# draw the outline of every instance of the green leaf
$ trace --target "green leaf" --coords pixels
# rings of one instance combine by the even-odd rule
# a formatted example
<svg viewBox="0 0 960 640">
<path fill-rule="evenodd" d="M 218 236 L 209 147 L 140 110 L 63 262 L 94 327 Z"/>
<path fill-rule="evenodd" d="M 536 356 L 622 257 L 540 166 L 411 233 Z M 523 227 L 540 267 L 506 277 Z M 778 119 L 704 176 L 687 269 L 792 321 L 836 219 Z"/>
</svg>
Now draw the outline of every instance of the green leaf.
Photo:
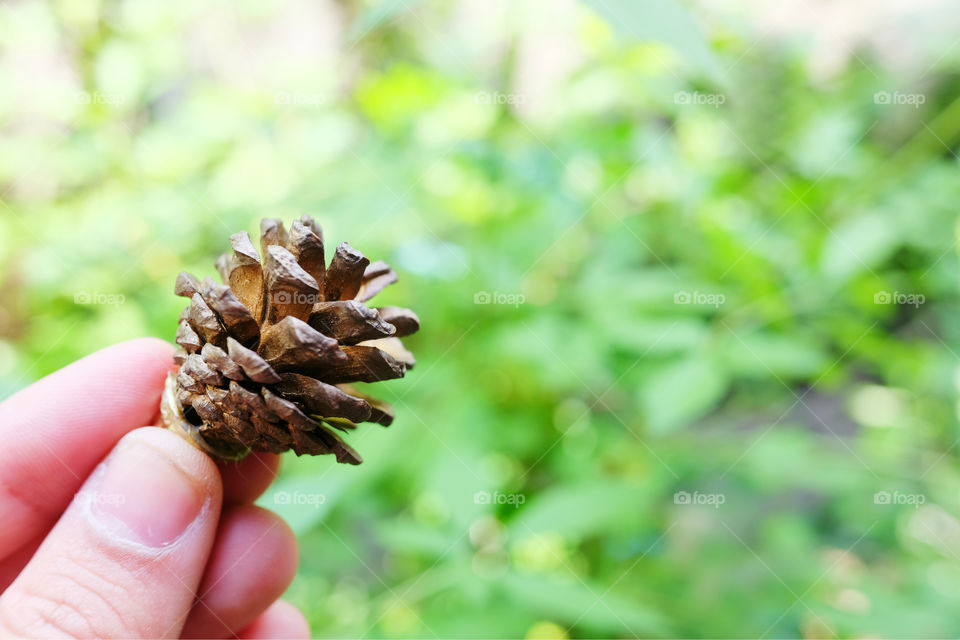
<svg viewBox="0 0 960 640">
<path fill-rule="evenodd" d="M 528 506 L 522 508 L 517 516 L 510 521 L 511 535 L 521 536 L 550 531 L 569 537 L 582 537 L 596 533 L 608 532 L 619 524 L 635 523 L 642 520 L 645 512 L 650 510 L 652 503 L 647 497 L 654 493 L 655 486 L 606 482 L 552 489 L 532 498 Z"/>
<path fill-rule="evenodd" d="M 402 549 L 405 553 L 414 552 L 430 557 L 441 558 L 449 553 L 453 553 L 458 546 L 455 539 L 449 533 L 411 519 L 399 517 L 378 524 L 376 528 L 380 541 L 389 549 Z"/>
<path fill-rule="evenodd" d="M 331 473 L 327 474 L 315 474 L 282 477 L 256 502 L 263 507 L 275 512 L 285 520 L 296 534 L 305 533 L 322 521 L 338 499 L 347 485 L 347 475 Z M 318 483 L 318 475 L 323 475 L 323 483 Z"/>
<path fill-rule="evenodd" d="M 512 599 L 537 612 L 571 625 L 581 625 L 606 634 L 625 634 L 633 636 L 666 635 L 667 623 L 662 615 L 638 602 L 635 598 L 626 598 L 610 590 L 608 585 L 591 584 L 574 577 L 570 582 L 561 582 L 538 576 L 529 576 L 509 573 L 501 579 L 500 584 L 510 595 Z"/>
<path fill-rule="evenodd" d="M 726 393 L 730 381 L 726 369 L 713 359 L 700 355 L 696 355 L 667 365 L 660 369 L 642 385 L 639 395 L 648 423 L 649 429 L 657 434 L 674 430 L 704 415 L 711 410 Z"/>
<path fill-rule="evenodd" d="M 672 318 L 638 317 L 631 323 L 629 331 L 623 331 L 623 321 L 619 316 L 606 312 L 606 308 L 598 306 L 591 320 L 597 327 L 597 335 L 602 336 L 614 346 L 633 351 L 639 355 L 650 356 L 680 352 L 688 350 L 690 345 L 701 343 L 708 333 L 707 323 L 698 318 L 676 317 Z"/>
<path fill-rule="evenodd" d="M 703 32 L 686 8 L 673 0 L 584 0 L 584 2 L 605 19 L 618 31 L 638 40 L 652 40 L 662 42 L 677 50 L 709 77 L 715 80 L 720 80 L 721 68 Z"/>
<path fill-rule="evenodd" d="M 349 27 L 346 34 L 346 40 L 352 44 L 358 41 L 377 28 L 385 24 L 400 14 L 411 11 L 416 5 L 420 4 L 423 0 L 383 0 L 364 10 L 353 22 Z"/>
<path fill-rule="evenodd" d="M 731 335 L 726 350 L 725 356 L 731 370 L 736 373 L 770 380 L 771 374 L 777 378 L 801 378 L 815 375 L 827 364 L 828 358 L 827 354 L 816 340 L 797 333 L 789 334 L 775 334 L 767 332 L 754 332 L 737 336 Z"/>
<path fill-rule="evenodd" d="M 868 214 L 846 220 L 830 229 L 826 237 L 821 257 L 821 269 L 828 278 L 843 281 L 859 273 L 869 272 L 894 251 L 901 241 L 902 233 L 896 224 L 891 224 L 889 217 L 878 214 Z"/>
</svg>

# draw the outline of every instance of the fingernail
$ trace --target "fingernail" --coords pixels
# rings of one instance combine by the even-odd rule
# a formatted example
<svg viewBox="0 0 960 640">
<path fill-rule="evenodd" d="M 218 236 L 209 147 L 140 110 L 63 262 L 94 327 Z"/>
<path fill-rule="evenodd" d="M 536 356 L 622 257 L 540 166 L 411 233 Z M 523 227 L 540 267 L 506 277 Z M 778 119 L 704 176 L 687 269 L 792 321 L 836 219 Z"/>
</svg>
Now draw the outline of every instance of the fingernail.
<svg viewBox="0 0 960 640">
<path fill-rule="evenodd" d="M 107 459 L 105 471 L 91 505 L 92 511 L 101 522 L 122 538 L 156 548 L 164 547 L 175 541 L 200 514 L 205 500 L 197 480 L 190 476 L 161 451 L 143 443 L 125 442 Z"/>
</svg>

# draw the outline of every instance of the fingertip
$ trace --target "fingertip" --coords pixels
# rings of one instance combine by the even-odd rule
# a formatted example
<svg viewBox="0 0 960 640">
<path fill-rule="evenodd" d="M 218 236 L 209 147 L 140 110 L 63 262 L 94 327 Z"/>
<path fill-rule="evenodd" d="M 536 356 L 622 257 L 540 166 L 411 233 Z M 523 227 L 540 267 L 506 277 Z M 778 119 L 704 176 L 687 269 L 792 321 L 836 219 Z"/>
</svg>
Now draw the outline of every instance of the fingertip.
<svg viewBox="0 0 960 640">
<path fill-rule="evenodd" d="M 119 442 L 115 451 L 134 445 L 147 446 L 157 451 L 183 471 L 185 475 L 197 483 L 200 489 L 208 494 L 213 501 L 219 504 L 222 500 L 223 491 L 221 478 L 215 462 L 205 453 L 174 432 L 164 428 L 153 426 L 148 426 L 129 431 Z"/>
<path fill-rule="evenodd" d="M 232 505 L 251 503 L 259 497 L 269 486 L 275 478 L 280 465 L 280 457 L 274 454 L 259 452 L 253 452 L 240 462 L 218 462 L 223 482 L 225 504 Z"/>
<path fill-rule="evenodd" d="M 278 514 L 259 506 L 247 504 L 233 507 L 224 512 L 220 525 L 220 534 L 217 541 L 227 555 L 243 552 L 257 555 L 256 561 L 269 571 L 271 578 L 270 582 L 283 591 L 290 584 L 296 571 L 299 557 L 296 535 L 288 524 Z M 233 571 L 242 571 L 242 567 L 232 566 Z M 260 571 L 248 571 L 253 578 Z"/>
<path fill-rule="evenodd" d="M 144 338 L 117 344 L 92 354 L 44 378 L 0 403 L 0 437 L 6 445 L 0 450 L 0 486 L 29 488 L 22 492 L 0 492 L 0 509 L 5 525 L 0 528 L 0 558 L 50 527 L 55 518 L 64 510 L 82 482 L 124 434 L 155 419 L 164 382 L 173 362 L 174 347 L 158 338 Z"/>
<path fill-rule="evenodd" d="M 106 350 L 116 349 L 127 350 L 133 353 L 142 353 L 145 357 L 154 359 L 161 358 L 172 357 L 175 349 L 173 345 L 159 338 L 153 337 L 142 337 L 122 342 L 107 348 Z"/>
<path fill-rule="evenodd" d="M 204 454 L 172 432 L 156 427 L 144 427 L 131 432 L 120 441 L 103 465 L 93 476 L 91 495 L 82 494 L 81 498 L 91 506 L 85 512 L 94 526 L 107 527 L 111 533 L 108 537 L 118 536 L 159 550 L 179 539 L 196 523 L 214 533 L 223 496 L 220 477 L 213 462 Z"/>
<path fill-rule="evenodd" d="M 245 628 L 238 634 L 239 638 L 251 640 L 268 639 L 309 639 L 311 636 L 308 622 L 299 609 L 287 601 L 277 600 L 252 623 Z"/>
<path fill-rule="evenodd" d="M 162 388 L 163 380 L 174 365 L 173 358 L 175 350 L 172 344 L 155 337 L 145 337 L 118 343 L 93 354 L 87 358 L 101 360 L 105 363 L 115 360 L 117 372 L 123 374 L 120 383 L 142 386 L 145 381 L 158 389 Z M 79 361 L 84 362 L 86 358 Z"/>
<path fill-rule="evenodd" d="M 194 606 L 184 628 L 184 635 L 192 637 L 226 637 L 249 624 L 284 592 L 292 581 L 296 572 L 298 557 L 296 538 L 289 526 L 274 513 L 253 505 L 242 505 L 226 510 L 222 516 L 217 537 L 198 594 L 198 604 Z"/>
<path fill-rule="evenodd" d="M 215 538 L 222 498 L 219 470 L 210 458 L 172 432 L 155 427 L 144 427 L 128 433 L 92 474 L 32 558 L 0 600 L 0 627 L 28 637 L 59 635 L 90 637 L 165 637 L 180 630 L 192 606 Z"/>
<path fill-rule="evenodd" d="M 173 365 L 174 346 L 157 338 L 139 338 L 107 347 L 86 356 L 49 375 L 4 401 L 4 408 L 12 411 L 23 408 L 38 408 L 35 401 L 39 398 L 60 397 L 89 399 L 93 395 L 105 401 L 96 403 L 79 413 L 65 413 L 59 404 L 38 406 L 43 411 L 49 411 L 63 423 L 94 415 L 108 423 L 127 416 L 133 417 L 148 416 L 155 410 L 154 395 L 158 403 L 164 380 Z M 129 426 L 135 426 L 136 422 L 128 421 Z"/>
</svg>

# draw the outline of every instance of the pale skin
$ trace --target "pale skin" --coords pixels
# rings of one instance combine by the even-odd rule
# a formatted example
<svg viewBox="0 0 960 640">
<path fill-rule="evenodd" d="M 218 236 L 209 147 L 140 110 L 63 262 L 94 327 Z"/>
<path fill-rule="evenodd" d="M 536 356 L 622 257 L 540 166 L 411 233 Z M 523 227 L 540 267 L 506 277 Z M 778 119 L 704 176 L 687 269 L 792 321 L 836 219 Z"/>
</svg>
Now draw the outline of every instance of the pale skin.
<svg viewBox="0 0 960 640">
<path fill-rule="evenodd" d="M 279 598 L 292 580 L 297 563 L 296 541 L 289 527 L 276 515 L 251 504 L 273 481 L 279 462 L 277 456 L 254 454 L 239 463 L 216 463 L 173 433 L 154 427 L 161 390 L 172 361 L 173 348 L 158 339 L 141 339 L 110 347 L 66 367 L 0 403 L 0 637 L 116 637 L 309 638 L 309 629 L 300 611 Z"/>
</svg>

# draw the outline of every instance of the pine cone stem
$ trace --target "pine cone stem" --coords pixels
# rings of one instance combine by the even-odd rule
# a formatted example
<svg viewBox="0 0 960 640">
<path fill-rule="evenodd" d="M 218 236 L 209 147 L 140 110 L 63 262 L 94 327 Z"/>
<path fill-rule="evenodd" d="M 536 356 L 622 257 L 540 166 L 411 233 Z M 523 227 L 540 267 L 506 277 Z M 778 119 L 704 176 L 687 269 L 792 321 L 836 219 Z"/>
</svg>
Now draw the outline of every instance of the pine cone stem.
<svg viewBox="0 0 960 640">
<path fill-rule="evenodd" d="M 230 449 L 225 447 L 217 448 L 212 446 L 199 434 L 199 428 L 186 419 L 183 408 L 176 396 L 177 381 L 175 372 L 171 372 L 167 376 L 161 398 L 160 414 L 161 418 L 159 426 L 170 430 L 179 435 L 195 447 L 214 458 L 230 461 L 239 461 L 249 454 L 250 448 Z"/>
</svg>

